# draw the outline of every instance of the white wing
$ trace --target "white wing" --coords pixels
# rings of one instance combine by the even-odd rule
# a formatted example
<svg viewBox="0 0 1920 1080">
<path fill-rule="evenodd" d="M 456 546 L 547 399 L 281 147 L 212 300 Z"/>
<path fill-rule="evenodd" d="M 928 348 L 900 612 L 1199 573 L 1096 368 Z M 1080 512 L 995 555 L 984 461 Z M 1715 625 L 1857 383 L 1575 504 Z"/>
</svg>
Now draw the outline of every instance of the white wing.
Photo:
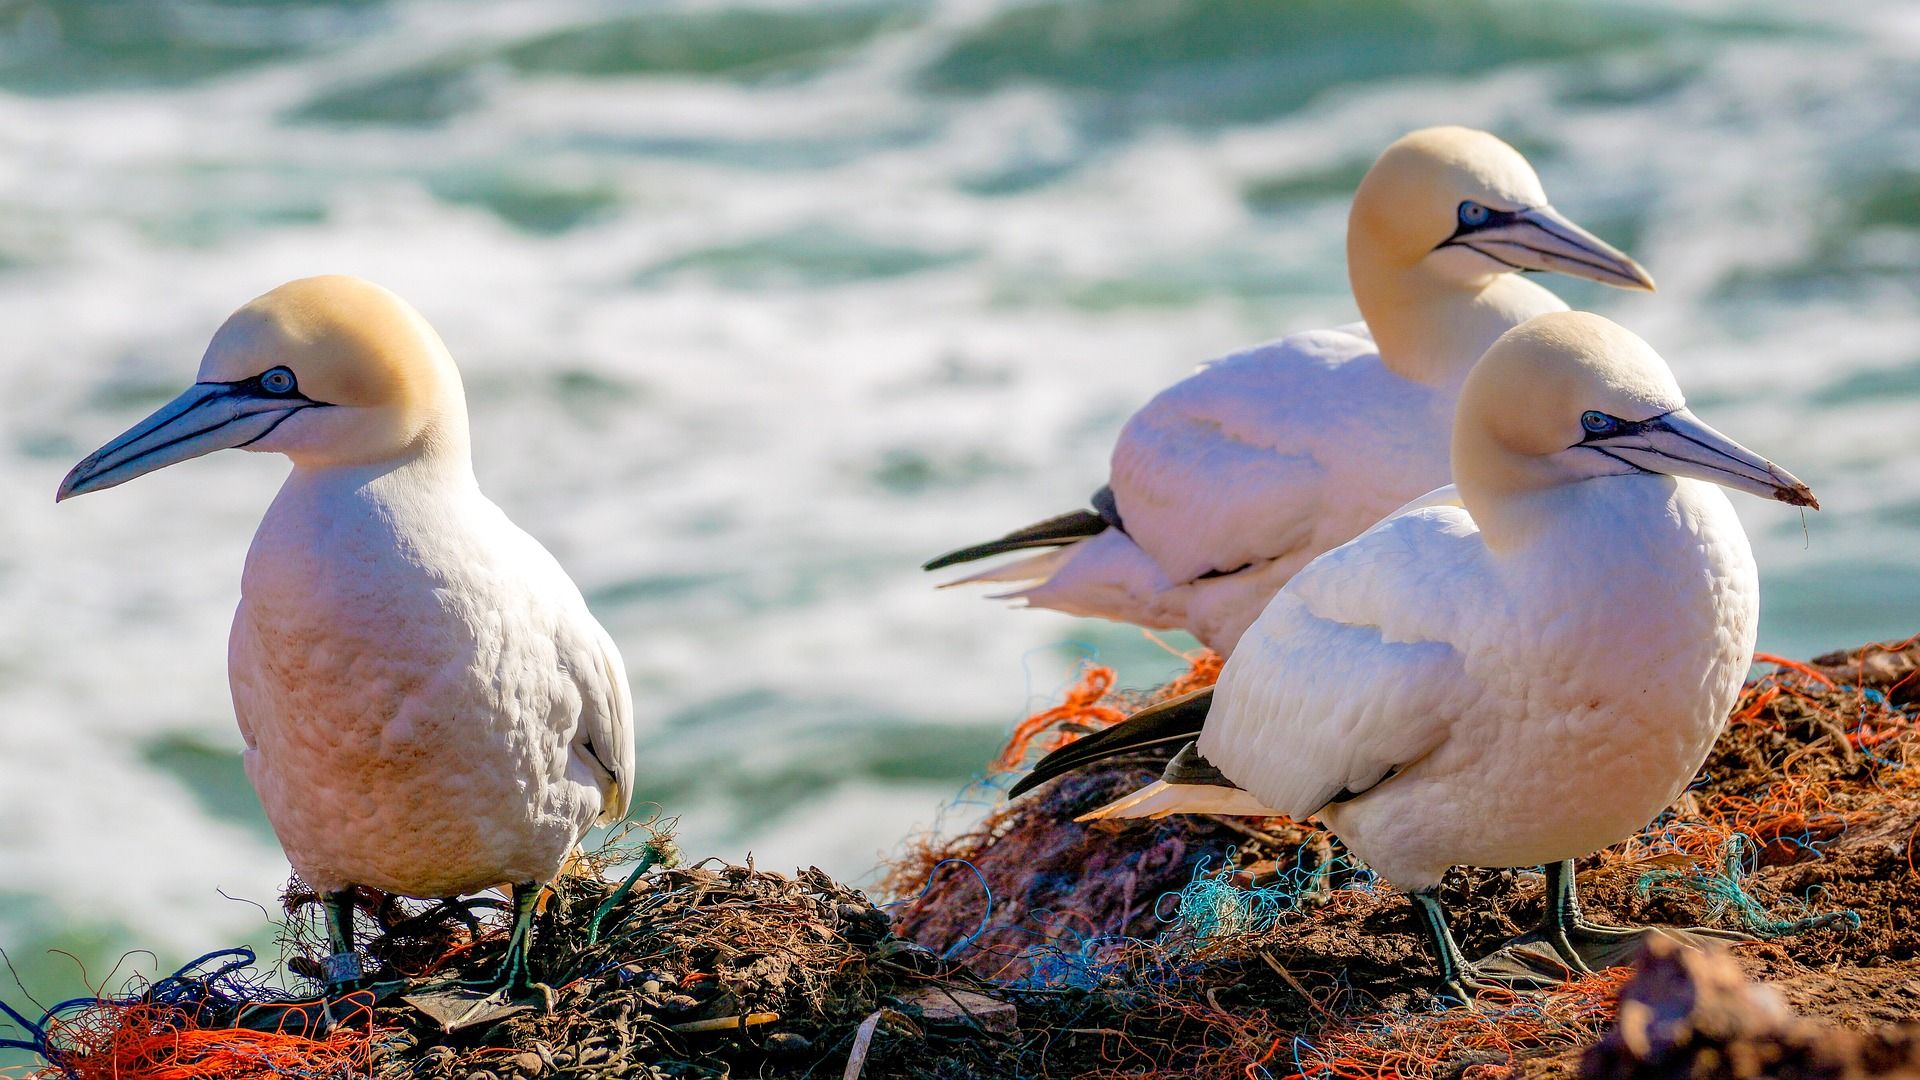
<svg viewBox="0 0 1920 1080">
<path fill-rule="evenodd" d="M 592 640 L 582 643 L 586 662 L 574 670 L 581 693 L 581 715 L 570 749 L 575 757 L 588 763 L 597 777 L 602 795 L 601 823 L 613 823 L 624 817 L 630 805 L 634 783 L 635 747 L 632 701 L 624 663 L 618 649 L 598 622 L 586 616 L 592 631 Z"/>
<path fill-rule="evenodd" d="M 1128 421 L 1112 456 L 1111 486 L 1126 531 L 1175 585 L 1297 554 L 1309 557 L 1349 538 L 1406 499 L 1445 481 L 1452 396 L 1395 376 L 1382 365 L 1364 326 L 1300 333 L 1217 361 L 1159 394 Z"/>
<path fill-rule="evenodd" d="M 1262 803 L 1302 819 L 1338 798 L 1363 791 L 1427 755 L 1446 738 L 1454 720 L 1470 710 L 1482 691 L 1466 664 L 1468 623 L 1466 610 L 1500 603 L 1478 530 L 1449 487 L 1407 506 L 1349 543 L 1316 559 L 1283 589 L 1247 633 L 1222 674 L 1200 743 L 1201 753 Z"/>
<path fill-rule="evenodd" d="M 498 527 L 520 551 L 520 570 L 528 587 L 521 593 L 547 612 L 560 676 L 570 680 L 578 697 L 577 717 L 554 716 L 550 720 L 566 738 L 573 776 L 582 783 L 589 782 L 600 792 L 600 823 L 611 823 L 625 816 L 630 804 L 635 779 L 635 728 L 631 695 L 624 662 L 616 645 L 589 609 L 576 584 L 556 560 L 534 537 L 512 524 L 496 506 L 490 510 Z M 572 719 L 570 732 L 563 726 Z"/>
</svg>

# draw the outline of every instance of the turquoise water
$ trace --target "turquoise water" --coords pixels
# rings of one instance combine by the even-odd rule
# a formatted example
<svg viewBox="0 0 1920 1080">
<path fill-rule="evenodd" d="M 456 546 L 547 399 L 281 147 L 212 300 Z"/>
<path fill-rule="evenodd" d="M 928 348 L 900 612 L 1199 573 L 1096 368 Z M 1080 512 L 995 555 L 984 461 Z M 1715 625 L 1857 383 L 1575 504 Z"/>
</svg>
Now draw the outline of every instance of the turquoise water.
<svg viewBox="0 0 1920 1080">
<path fill-rule="evenodd" d="M 1148 685 L 1178 663 L 1135 631 L 931 591 L 920 559 L 1082 502 L 1125 415 L 1197 361 L 1270 335 L 1352 319 L 1340 263 L 1344 200 L 1374 152 L 1409 127 L 1450 121 L 1492 128 L 1533 157 L 1557 206 L 1640 257 L 1662 284 L 1651 297 L 1553 279 L 1563 296 L 1631 324 L 1667 355 L 1704 417 L 1807 478 L 1828 508 L 1815 516 L 1741 499 L 1764 568 L 1763 648 L 1794 655 L 1919 629 L 1920 472 L 1920 11 L 1894 0 L 1845 4 L 1144 0 L 619 5 L 599 2 L 122 3 L 15 3 L 0 20 L 0 726 L 0 939 L 35 990 L 55 997 L 90 980 L 135 946 L 144 971 L 232 942 L 271 943 L 255 901 L 270 905 L 286 870 L 241 775 L 224 678 L 224 638 L 246 542 L 285 465 L 239 454 L 206 459 L 55 510 L 50 494 L 70 463 L 178 389 L 227 310 L 284 279 L 327 270 L 365 274 L 409 296 L 440 329 L 467 373 L 482 484 L 570 567 L 625 652 L 642 716 L 643 797 L 679 815 L 689 850 L 860 875 L 911 829 L 933 825 L 1020 714 L 1055 697 L 1081 656 L 1098 655 Z"/>
</svg>

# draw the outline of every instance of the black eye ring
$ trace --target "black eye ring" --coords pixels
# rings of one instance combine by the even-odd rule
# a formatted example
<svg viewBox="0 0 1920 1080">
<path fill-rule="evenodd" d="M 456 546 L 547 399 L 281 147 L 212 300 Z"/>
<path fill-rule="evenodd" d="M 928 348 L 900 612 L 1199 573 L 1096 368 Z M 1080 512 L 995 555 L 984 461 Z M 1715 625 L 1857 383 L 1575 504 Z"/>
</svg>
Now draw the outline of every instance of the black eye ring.
<svg viewBox="0 0 1920 1080">
<path fill-rule="evenodd" d="M 1604 434 L 1613 430 L 1618 427 L 1619 423 L 1616 419 L 1602 412 L 1591 410 L 1582 414 L 1581 419 L 1582 426 L 1586 431 L 1596 434 Z"/>
<path fill-rule="evenodd" d="M 1490 219 L 1493 212 L 1487 207 L 1474 201 L 1468 200 L 1460 203 L 1457 210 L 1458 219 L 1461 225 L 1472 227 L 1484 226 Z"/>
<path fill-rule="evenodd" d="M 282 395 L 293 392 L 297 385 L 295 377 L 291 370 L 283 366 L 271 369 L 258 377 L 261 388 L 271 394 Z"/>
</svg>

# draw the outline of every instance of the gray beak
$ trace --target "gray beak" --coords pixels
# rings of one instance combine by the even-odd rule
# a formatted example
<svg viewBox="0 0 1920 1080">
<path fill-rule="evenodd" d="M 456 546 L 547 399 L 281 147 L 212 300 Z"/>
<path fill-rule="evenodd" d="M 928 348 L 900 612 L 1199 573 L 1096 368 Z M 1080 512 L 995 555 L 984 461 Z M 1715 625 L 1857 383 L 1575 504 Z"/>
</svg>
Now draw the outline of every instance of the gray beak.
<svg viewBox="0 0 1920 1080">
<path fill-rule="evenodd" d="M 1645 421 L 1623 423 L 1618 431 L 1590 437 L 1578 444 L 1645 471 L 1697 479 L 1794 505 L 1819 509 L 1819 504 L 1807 484 L 1707 425 L 1683 407 Z"/>
<path fill-rule="evenodd" d="M 1654 280 L 1636 261 L 1546 205 L 1512 212 L 1496 212 L 1484 226 L 1463 229 L 1447 242 L 1468 247 L 1516 269 L 1557 272 L 1618 287 L 1654 291 Z"/>
<path fill-rule="evenodd" d="M 275 395 L 259 390 L 257 378 L 237 383 L 199 383 L 78 463 L 61 482 L 55 502 L 117 485 L 160 468 L 225 448 L 242 447 L 263 437 L 295 412 L 321 404 L 296 394 Z"/>
</svg>

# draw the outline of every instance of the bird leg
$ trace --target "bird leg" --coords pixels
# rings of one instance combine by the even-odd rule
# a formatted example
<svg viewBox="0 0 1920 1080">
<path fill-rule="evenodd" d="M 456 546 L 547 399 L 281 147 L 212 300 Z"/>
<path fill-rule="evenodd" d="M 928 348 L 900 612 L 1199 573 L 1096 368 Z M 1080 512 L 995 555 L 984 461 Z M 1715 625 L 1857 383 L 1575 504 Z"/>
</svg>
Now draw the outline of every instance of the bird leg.
<svg viewBox="0 0 1920 1080">
<path fill-rule="evenodd" d="M 469 979 L 452 979 L 421 986 L 402 999 L 438 1021 L 444 1031 L 453 1032 L 497 1020 L 532 1007 L 550 1015 L 554 1008 L 554 992 L 551 987 L 531 979 L 528 956 L 534 910 L 543 887 L 539 883 L 529 882 L 512 885 L 513 922 L 504 956 L 491 976 Z"/>
<path fill-rule="evenodd" d="M 541 891 L 541 885 L 537 883 L 515 883 L 512 888 L 512 902 L 514 920 L 507 951 L 493 981 L 493 986 L 508 997 L 519 997 L 531 992 L 543 991 L 550 1000 L 551 990 L 532 981 L 528 964 L 528 955 L 534 911 Z"/>
<path fill-rule="evenodd" d="M 596 909 L 590 920 L 587 938 L 589 945 L 598 944 L 604 921 L 629 894 L 638 880 L 660 861 L 660 849 L 653 843 L 649 843 L 643 847 L 640 859 L 628 876 Z"/>
<path fill-rule="evenodd" d="M 1699 948 L 1706 941 L 1734 942 L 1755 940 L 1748 934 L 1711 928 L 1629 927 L 1596 923 L 1586 919 L 1579 901 L 1573 860 L 1567 860 L 1545 866 L 1546 888 L 1545 909 L 1538 929 L 1516 938 L 1480 962 L 1487 967 L 1502 970 L 1512 967 L 1543 973 L 1556 964 L 1563 965 L 1569 978 L 1631 962 L 1648 935 L 1662 935 Z M 1548 956 L 1541 945 L 1552 952 Z"/>
<path fill-rule="evenodd" d="M 1323 830 L 1314 830 L 1301 850 L 1312 853 L 1314 863 L 1305 887 L 1299 892 L 1299 901 L 1302 906 L 1316 908 L 1330 902 L 1333 891 L 1332 879 L 1335 868 L 1330 834 Z"/>
<path fill-rule="evenodd" d="M 1438 888 L 1434 887 L 1409 894 L 1428 936 L 1428 942 L 1437 964 L 1439 989 L 1443 995 L 1473 1007 L 1476 994 L 1488 990 L 1541 989 L 1553 983 L 1532 973 L 1500 974 L 1489 973 L 1467 960 L 1450 930 L 1444 909 L 1438 897 Z"/>
<path fill-rule="evenodd" d="M 354 989 L 364 983 L 364 971 L 353 942 L 353 922 L 356 898 L 355 890 L 351 887 L 328 893 L 322 901 L 330 950 L 323 967 L 325 985 L 329 994 Z"/>
</svg>

